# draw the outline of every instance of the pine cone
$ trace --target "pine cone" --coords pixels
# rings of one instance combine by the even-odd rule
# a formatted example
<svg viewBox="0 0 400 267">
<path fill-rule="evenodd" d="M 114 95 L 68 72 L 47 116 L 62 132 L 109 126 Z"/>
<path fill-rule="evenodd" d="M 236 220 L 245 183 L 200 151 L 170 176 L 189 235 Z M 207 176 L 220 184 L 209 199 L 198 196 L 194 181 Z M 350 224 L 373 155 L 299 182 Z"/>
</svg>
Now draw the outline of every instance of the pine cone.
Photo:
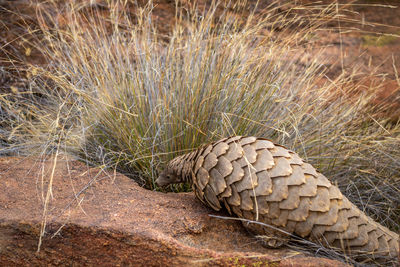
<svg viewBox="0 0 400 267">
<path fill-rule="evenodd" d="M 318 172 L 309 164 L 305 162 L 295 153 L 266 139 L 253 137 L 245 137 L 235 136 L 218 141 L 202 147 L 197 150 L 178 157 L 169 162 L 166 168 L 160 175 L 156 182 L 160 186 L 176 183 L 187 182 L 192 183 L 196 196 L 205 204 L 218 211 L 224 206 L 230 214 L 234 214 L 239 217 L 264 223 L 284 231 L 327 247 L 335 247 L 350 255 L 360 256 L 377 260 L 398 257 L 399 249 L 399 235 L 377 223 L 367 216 L 348 200 L 325 176 Z M 281 231 L 256 224 L 247 223 L 243 225 L 257 235 L 271 237 L 284 237 Z"/>
</svg>

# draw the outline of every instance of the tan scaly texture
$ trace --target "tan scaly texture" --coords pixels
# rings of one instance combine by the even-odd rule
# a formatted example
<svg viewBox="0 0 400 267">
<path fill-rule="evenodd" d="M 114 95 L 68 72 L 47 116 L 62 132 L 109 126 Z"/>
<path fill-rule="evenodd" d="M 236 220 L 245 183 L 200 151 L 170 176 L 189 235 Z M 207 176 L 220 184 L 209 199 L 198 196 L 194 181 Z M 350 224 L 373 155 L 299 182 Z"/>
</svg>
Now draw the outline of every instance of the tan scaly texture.
<svg viewBox="0 0 400 267">
<path fill-rule="evenodd" d="M 290 233 L 328 247 L 335 247 L 350 255 L 362 256 L 362 258 L 379 258 L 398 257 L 399 247 L 399 235 L 377 223 L 367 216 L 354 205 L 323 175 L 315 170 L 312 165 L 305 162 L 295 153 L 266 139 L 261 138 L 236 136 L 223 139 L 176 158 L 171 161 L 156 181 L 159 186 L 163 186 L 174 183 L 188 182 L 193 184 L 193 188 L 197 197 L 204 203 L 217 211 L 224 207 L 232 214 L 245 219 L 262 222 Z M 258 235 L 285 239 L 285 234 L 271 228 L 254 224 L 245 223 L 244 226 Z"/>
</svg>

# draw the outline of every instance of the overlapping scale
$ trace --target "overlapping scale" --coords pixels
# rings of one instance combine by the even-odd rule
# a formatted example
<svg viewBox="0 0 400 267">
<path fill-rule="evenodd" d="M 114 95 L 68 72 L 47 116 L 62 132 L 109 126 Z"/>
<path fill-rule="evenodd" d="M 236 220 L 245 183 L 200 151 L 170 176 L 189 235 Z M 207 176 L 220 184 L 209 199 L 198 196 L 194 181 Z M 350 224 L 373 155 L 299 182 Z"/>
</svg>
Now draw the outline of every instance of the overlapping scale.
<svg viewBox="0 0 400 267">
<path fill-rule="evenodd" d="M 376 255 L 382 256 L 389 255 L 397 257 L 399 236 L 386 228 L 376 223 L 364 214 L 354 205 L 323 175 L 317 172 L 312 165 L 303 161 L 296 153 L 262 138 L 233 136 L 218 141 L 177 159 L 171 165 L 178 174 L 187 175 L 189 171 L 187 166 L 192 166 L 193 184 L 197 197 L 212 208 L 218 210 L 224 206 L 230 214 L 248 219 L 260 221 L 323 245 L 335 247 L 346 250 L 346 253 L 356 254 L 362 250 L 365 257 Z M 243 224 L 258 235 L 273 234 L 282 234 L 261 225 Z M 179 161 L 191 161 L 191 165 Z"/>
</svg>

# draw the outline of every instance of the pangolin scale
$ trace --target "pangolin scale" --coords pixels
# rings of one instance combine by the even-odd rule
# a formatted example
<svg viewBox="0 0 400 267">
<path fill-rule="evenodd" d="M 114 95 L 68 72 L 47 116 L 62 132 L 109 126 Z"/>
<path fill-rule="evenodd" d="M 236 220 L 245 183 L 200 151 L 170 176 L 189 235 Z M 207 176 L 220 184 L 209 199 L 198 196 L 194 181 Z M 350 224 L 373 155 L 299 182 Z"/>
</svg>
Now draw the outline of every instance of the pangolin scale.
<svg viewBox="0 0 400 267">
<path fill-rule="evenodd" d="M 386 259 L 391 257 L 398 260 L 399 246 L 399 235 L 382 226 L 366 215 L 353 204 L 323 175 L 315 170 L 312 165 L 305 162 L 295 153 L 264 138 L 234 136 L 226 138 L 200 148 L 192 152 L 179 156 L 169 162 L 164 170 L 156 181 L 159 186 L 165 186 L 169 184 L 187 182 L 192 183 L 196 196 L 205 204 L 218 211 L 224 206 L 229 213 L 245 219 L 262 222 L 289 233 L 329 247 L 335 247 L 343 251 L 348 255 L 353 255 L 376 259 L 382 258 Z M 285 234 L 275 229 L 257 224 L 247 224 L 243 225 L 258 236 L 273 237 L 270 241 L 279 240 L 285 240 Z M 278 245 L 272 241 L 271 246 Z"/>
</svg>

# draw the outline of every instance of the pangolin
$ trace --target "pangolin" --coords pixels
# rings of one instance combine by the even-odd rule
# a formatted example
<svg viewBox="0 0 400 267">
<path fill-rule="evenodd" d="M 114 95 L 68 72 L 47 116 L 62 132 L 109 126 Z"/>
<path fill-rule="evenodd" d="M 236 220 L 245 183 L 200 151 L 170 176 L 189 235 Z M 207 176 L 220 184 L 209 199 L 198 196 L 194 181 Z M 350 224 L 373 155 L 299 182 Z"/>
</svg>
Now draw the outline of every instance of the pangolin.
<svg viewBox="0 0 400 267">
<path fill-rule="evenodd" d="M 249 230 L 259 236 L 264 236 L 268 246 L 278 246 L 283 245 L 280 241 L 289 239 L 287 233 L 291 236 L 297 236 L 327 247 L 334 247 L 349 255 L 361 256 L 368 259 L 398 259 L 399 247 L 399 235 L 382 226 L 366 215 L 347 199 L 324 175 L 320 173 L 311 165 L 303 160 L 294 152 L 263 138 L 234 136 L 203 146 L 196 150 L 177 157 L 169 162 L 156 181 L 160 187 L 176 183 L 191 183 L 197 198 L 205 204 L 217 211 L 225 207 L 229 213 L 241 218 L 264 223 L 273 227 L 267 227 L 259 224 L 243 223 Z"/>
</svg>

